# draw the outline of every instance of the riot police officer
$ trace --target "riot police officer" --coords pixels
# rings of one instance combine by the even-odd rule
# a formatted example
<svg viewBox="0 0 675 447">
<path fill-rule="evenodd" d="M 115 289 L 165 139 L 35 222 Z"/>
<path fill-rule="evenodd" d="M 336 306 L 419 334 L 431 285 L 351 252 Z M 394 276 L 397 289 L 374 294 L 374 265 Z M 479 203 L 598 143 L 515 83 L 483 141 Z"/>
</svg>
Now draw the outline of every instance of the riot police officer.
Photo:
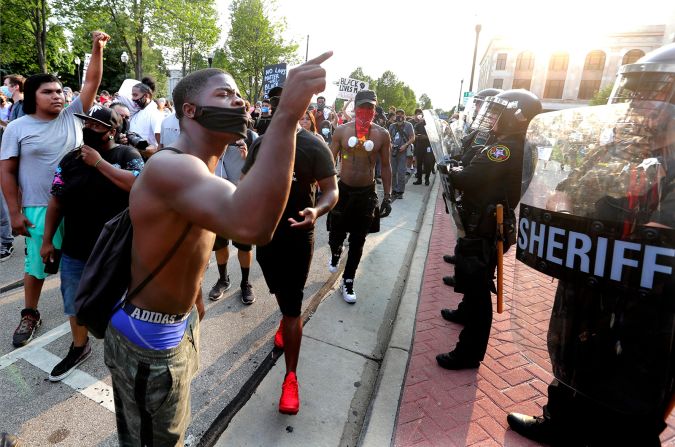
<svg viewBox="0 0 675 447">
<path fill-rule="evenodd" d="M 487 88 L 478 92 L 473 98 L 473 111 L 472 113 L 469 132 L 462 137 L 460 145 L 460 152 L 453 158 L 458 161 L 464 166 L 468 166 L 475 155 L 487 145 L 490 141 L 490 132 L 484 129 L 478 129 L 478 122 L 476 118 L 482 106 L 487 98 L 495 96 L 503 92 L 503 89 Z M 451 286 L 455 285 L 454 277 L 448 276 L 443 278 L 443 282 L 447 285 Z M 442 259 L 451 264 L 455 263 L 455 255 L 444 255 Z"/>
<path fill-rule="evenodd" d="M 659 434 L 666 426 L 664 420 L 672 408 L 675 385 L 674 362 L 675 318 L 675 144 L 675 44 L 671 44 L 646 55 L 635 63 L 622 67 L 607 105 L 542 115 L 528 134 L 528 142 L 552 136 L 562 143 L 575 133 L 579 122 L 593 126 L 596 142 L 580 155 L 581 163 L 561 181 L 550 182 L 550 171 L 524 168 L 524 178 L 532 175 L 520 215 L 517 260 L 559 280 L 553 303 L 547 338 L 547 346 L 555 378 L 548 388 L 548 401 L 541 418 L 511 412 L 506 419 L 513 430 L 530 439 L 562 446 L 660 446 Z M 584 239 L 592 270 L 568 261 L 556 266 L 545 254 L 551 241 L 544 242 L 538 252 L 528 243 L 533 223 L 541 228 L 537 215 L 543 217 L 546 226 L 561 234 L 570 234 L 574 228 L 576 238 Z M 653 258 L 617 252 L 616 247 L 631 247 L 631 253 L 659 252 L 665 255 Z M 554 250 L 564 254 L 575 247 L 564 236 Z"/>
<path fill-rule="evenodd" d="M 511 215 L 521 196 L 521 176 L 523 161 L 524 139 L 529 121 L 542 111 L 541 101 L 527 90 L 509 90 L 487 99 L 478 115 L 478 130 L 492 133 L 495 137 L 493 143 L 488 145 L 475 156 L 467 166 L 453 168 L 449 175 L 454 188 L 462 191 L 462 221 L 466 235 L 458 239 L 456 248 L 455 291 L 464 293 L 461 306 L 454 314 L 455 320 L 464 323 L 465 327 L 460 334 L 458 343 L 454 350 L 436 357 L 438 364 L 447 369 L 476 368 L 483 359 L 487 347 L 492 320 L 492 304 L 490 292 L 495 289 L 492 282 L 497 262 L 495 209 L 497 204 L 502 204 L 507 211 L 504 215 Z"/>
</svg>

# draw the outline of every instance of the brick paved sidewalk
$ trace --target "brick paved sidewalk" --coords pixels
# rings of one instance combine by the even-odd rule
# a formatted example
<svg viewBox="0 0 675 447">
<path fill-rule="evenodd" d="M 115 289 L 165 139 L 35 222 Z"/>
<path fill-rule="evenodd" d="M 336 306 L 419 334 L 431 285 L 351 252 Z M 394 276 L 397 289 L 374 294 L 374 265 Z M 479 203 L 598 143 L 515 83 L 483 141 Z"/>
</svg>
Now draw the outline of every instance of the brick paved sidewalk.
<svg viewBox="0 0 675 447">
<path fill-rule="evenodd" d="M 438 353 L 451 351 L 457 341 L 461 326 L 443 320 L 440 315 L 441 308 L 455 308 L 462 298 L 442 283 L 442 277 L 453 273 L 453 267 L 442 260 L 443 254 L 452 253 L 456 238 L 455 228 L 439 194 L 436 205 L 433 228 L 418 307 L 414 343 L 399 411 L 395 437 L 395 446 L 540 446 L 511 431 L 506 421 L 506 415 L 513 411 L 540 416 L 546 399 L 547 386 L 552 378 L 546 345 L 546 337 L 551 301 L 556 285 L 551 279 L 532 270 L 514 286 L 513 277 L 515 248 L 511 249 L 505 258 L 504 287 L 504 314 L 495 313 L 487 355 L 478 370 L 450 371 L 438 367 L 435 357 Z M 675 445 L 675 416 L 668 419 L 668 427 L 662 435 L 663 445 Z M 518 312 L 518 320 L 527 322 L 526 327 L 515 330 L 516 324 L 512 317 L 512 312 Z M 511 305 L 514 295 L 518 301 L 514 309 Z"/>
</svg>

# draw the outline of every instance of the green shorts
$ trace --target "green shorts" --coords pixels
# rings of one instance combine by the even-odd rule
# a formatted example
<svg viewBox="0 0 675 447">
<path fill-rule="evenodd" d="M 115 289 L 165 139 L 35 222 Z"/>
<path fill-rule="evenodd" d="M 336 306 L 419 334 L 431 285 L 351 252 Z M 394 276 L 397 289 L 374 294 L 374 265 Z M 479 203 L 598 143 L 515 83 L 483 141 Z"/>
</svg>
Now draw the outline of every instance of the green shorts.
<svg viewBox="0 0 675 447">
<path fill-rule="evenodd" d="M 44 272 L 45 266 L 40 255 L 40 250 L 42 245 L 47 207 L 25 207 L 23 213 L 27 219 L 35 225 L 33 228 L 29 227 L 28 230 L 30 237 L 25 238 L 26 253 L 24 264 L 24 272 L 38 279 L 44 279 L 49 275 Z M 53 244 L 56 249 L 60 249 L 62 244 L 64 228 L 62 221 L 53 238 Z"/>
</svg>

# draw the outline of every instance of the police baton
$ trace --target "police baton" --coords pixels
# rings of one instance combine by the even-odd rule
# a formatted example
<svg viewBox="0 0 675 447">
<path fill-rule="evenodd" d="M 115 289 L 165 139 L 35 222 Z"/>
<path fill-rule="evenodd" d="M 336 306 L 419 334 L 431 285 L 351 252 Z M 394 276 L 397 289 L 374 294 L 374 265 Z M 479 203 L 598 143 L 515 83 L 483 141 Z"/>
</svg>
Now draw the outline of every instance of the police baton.
<svg viewBox="0 0 675 447">
<path fill-rule="evenodd" d="M 503 208 L 503 204 L 497 204 L 496 209 L 497 235 L 497 313 L 503 313 L 503 245 L 504 238 L 503 223 L 504 223 Z"/>
</svg>

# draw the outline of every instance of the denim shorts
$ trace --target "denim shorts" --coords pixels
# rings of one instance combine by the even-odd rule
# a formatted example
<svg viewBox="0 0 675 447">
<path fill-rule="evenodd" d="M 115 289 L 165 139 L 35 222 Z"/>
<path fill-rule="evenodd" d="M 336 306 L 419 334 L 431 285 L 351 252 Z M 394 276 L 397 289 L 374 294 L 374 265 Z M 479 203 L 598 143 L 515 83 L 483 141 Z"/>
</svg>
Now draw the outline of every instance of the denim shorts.
<svg viewBox="0 0 675 447">
<path fill-rule="evenodd" d="M 60 287 L 64 305 L 64 313 L 68 316 L 76 316 L 75 303 L 75 298 L 86 261 L 83 261 L 69 257 L 63 253 L 61 260 L 60 271 L 61 286 Z"/>
</svg>

